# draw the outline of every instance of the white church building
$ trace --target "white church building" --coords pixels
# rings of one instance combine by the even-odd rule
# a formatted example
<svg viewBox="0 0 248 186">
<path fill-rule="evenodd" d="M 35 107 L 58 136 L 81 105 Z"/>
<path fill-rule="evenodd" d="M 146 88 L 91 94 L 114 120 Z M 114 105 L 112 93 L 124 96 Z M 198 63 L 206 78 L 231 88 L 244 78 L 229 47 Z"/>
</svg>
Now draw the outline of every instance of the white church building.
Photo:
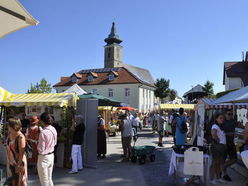
<svg viewBox="0 0 248 186">
<path fill-rule="evenodd" d="M 155 89 L 154 80 L 151 74 L 148 70 L 130 65 L 124 64 L 122 61 L 122 47 L 120 44 L 122 41 L 117 34 L 116 31 L 115 23 L 112 23 L 111 31 L 108 37 L 104 40 L 107 44 L 104 47 L 104 68 L 90 69 L 84 69 L 74 73 L 72 75 L 65 77 L 61 77 L 60 82 L 59 82 L 53 86 L 56 90 L 57 94 L 63 92 L 70 87 L 75 84 L 76 84 L 86 91 L 92 93 L 101 95 L 112 98 L 127 104 L 137 109 L 141 112 L 148 112 L 154 110 L 154 103 L 155 99 L 154 92 Z"/>
</svg>

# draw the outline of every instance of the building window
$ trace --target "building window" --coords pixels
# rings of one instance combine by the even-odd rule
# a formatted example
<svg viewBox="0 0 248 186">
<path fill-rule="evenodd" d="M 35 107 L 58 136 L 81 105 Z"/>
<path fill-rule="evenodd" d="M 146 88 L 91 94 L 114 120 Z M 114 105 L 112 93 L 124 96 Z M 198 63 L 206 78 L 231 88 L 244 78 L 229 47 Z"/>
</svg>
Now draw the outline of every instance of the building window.
<svg viewBox="0 0 248 186">
<path fill-rule="evenodd" d="M 109 59 L 111 56 L 111 48 L 108 48 L 108 52 L 107 55 Z"/>
<path fill-rule="evenodd" d="M 113 81 L 115 77 L 114 74 L 109 74 L 109 81 Z"/>
<path fill-rule="evenodd" d="M 97 89 L 92 89 L 92 94 L 97 94 Z"/>
<path fill-rule="evenodd" d="M 125 97 L 129 97 L 130 95 L 130 88 L 125 88 Z"/>
<path fill-rule="evenodd" d="M 117 48 L 117 57 L 119 60 L 120 56 L 120 50 L 121 49 Z"/>
<path fill-rule="evenodd" d="M 113 93 L 113 89 L 108 89 L 108 93 L 109 97 L 113 97 L 114 96 Z"/>
<path fill-rule="evenodd" d="M 93 75 L 92 77 L 91 75 L 87 77 L 88 81 L 88 82 L 92 82 L 94 78 L 93 79 Z"/>
<path fill-rule="evenodd" d="M 76 83 L 77 81 L 77 77 L 75 76 L 74 75 L 71 79 L 72 83 Z"/>
</svg>

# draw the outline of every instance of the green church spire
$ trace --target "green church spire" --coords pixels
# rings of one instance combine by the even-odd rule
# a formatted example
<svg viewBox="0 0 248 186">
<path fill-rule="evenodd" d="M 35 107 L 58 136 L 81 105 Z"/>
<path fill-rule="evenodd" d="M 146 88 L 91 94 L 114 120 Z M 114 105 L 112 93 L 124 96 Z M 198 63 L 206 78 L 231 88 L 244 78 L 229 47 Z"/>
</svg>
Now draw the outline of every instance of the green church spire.
<svg viewBox="0 0 248 186">
<path fill-rule="evenodd" d="M 110 34 L 107 36 L 109 37 L 104 40 L 107 44 L 108 45 L 115 43 L 119 44 L 123 41 L 119 38 L 119 34 L 118 36 L 116 29 L 115 22 L 113 22 L 112 25 Z"/>
</svg>

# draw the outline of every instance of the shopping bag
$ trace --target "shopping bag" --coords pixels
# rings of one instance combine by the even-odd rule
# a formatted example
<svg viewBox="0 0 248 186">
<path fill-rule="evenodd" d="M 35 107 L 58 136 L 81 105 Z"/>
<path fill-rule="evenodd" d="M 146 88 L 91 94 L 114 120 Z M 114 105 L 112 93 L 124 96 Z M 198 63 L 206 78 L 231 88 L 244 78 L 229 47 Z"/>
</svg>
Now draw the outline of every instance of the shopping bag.
<svg viewBox="0 0 248 186">
<path fill-rule="evenodd" d="M 192 147 L 190 148 L 184 152 L 184 167 L 183 171 L 185 175 L 190 175 L 203 176 L 204 167 L 203 160 L 203 152 L 201 151 L 196 147 Z"/>
</svg>

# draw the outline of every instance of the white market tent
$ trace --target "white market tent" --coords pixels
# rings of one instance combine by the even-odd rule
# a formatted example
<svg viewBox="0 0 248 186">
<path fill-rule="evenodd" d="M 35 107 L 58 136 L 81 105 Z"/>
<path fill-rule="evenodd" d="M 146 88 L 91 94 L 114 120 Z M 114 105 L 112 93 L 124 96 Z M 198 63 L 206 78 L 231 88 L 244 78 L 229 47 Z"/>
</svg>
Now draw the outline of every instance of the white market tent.
<svg viewBox="0 0 248 186">
<path fill-rule="evenodd" d="M 38 23 L 38 21 L 33 18 L 29 13 L 18 1 L 19 0 L 0 0 L 0 38 L 1 38 L 13 32 L 26 27 L 33 25 L 37 25 Z"/>
<path fill-rule="evenodd" d="M 203 104 L 205 105 L 205 109 L 209 110 L 212 109 L 230 109 L 235 108 L 239 109 L 244 108 L 248 108 L 248 103 L 234 103 L 236 104 L 230 103 L 220 103 L 216 104 L 216 101 L 219 99 L 207 98 L 203 98 L 197 102 L 199 103 L 197 104 Z"/>
<path fill-rule="evenodd" d="M 87 92 L 81 88 L 76 84 L 75 84 L 69 88 L 65 91 L 63 92 L 66 93 L 77 93 L 75 94 L 79 95 L 87 94 Z"/>
<path fill-rule="evenodd" d="M 13 98 L 13 94 L 4 89 L 5 88 L 0 87 L 0 102 L 4 100 L 7 101 L 11 101 Z"/>
<path fill-rule="evenodd" d="M 248 86 L 244 87 L 236 91 L 231 92 L 221 97 L 215 101 L 215 104 L 224 103 L 248 103 Z"/>
</svg>

